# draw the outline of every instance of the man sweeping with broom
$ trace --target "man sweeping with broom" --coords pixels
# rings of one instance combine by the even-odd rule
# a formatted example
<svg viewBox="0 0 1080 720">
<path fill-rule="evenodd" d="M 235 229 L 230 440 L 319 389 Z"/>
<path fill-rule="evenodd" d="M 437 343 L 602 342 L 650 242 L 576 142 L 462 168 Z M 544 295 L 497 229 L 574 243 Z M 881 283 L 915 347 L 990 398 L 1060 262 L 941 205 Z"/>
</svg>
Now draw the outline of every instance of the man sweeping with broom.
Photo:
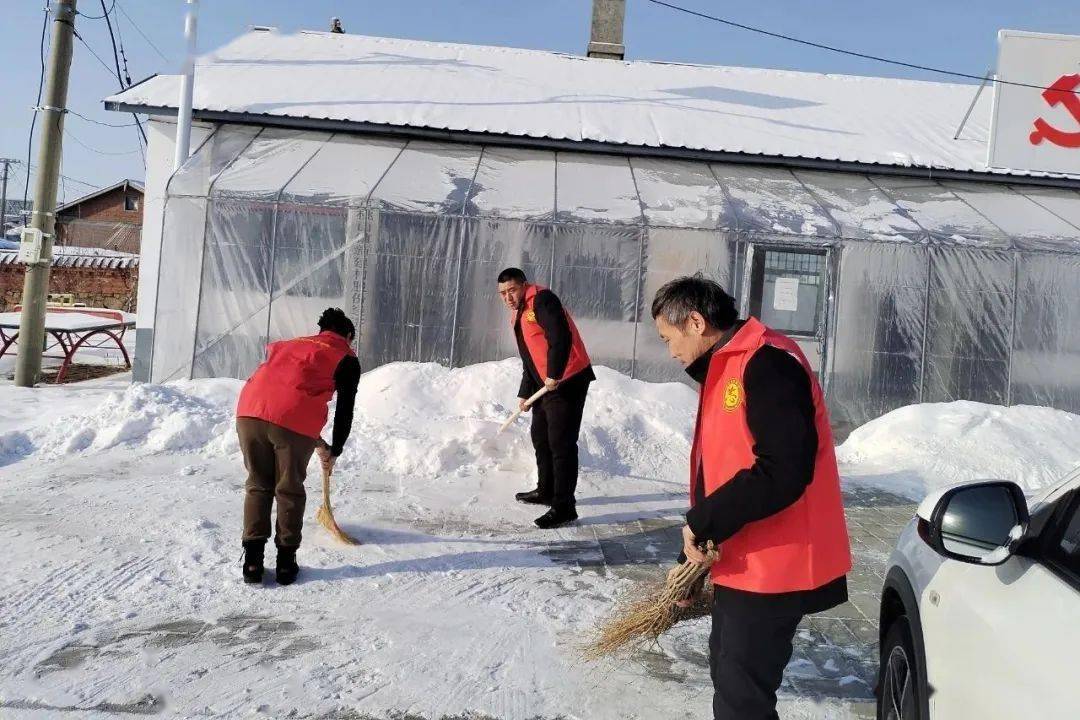
<svg viewBox="0 0 1080 720">
<path fill-rule="evenodd" d="M 304 485 L 308 463 L 313 453 L 317 453 L 324 473 L 329 474 L 349 435 L 361 368 L 350 346 L 356 332 L 353 324 L 339 308 L 328 308 L 318 320 L 319 334 L 269 344 L 266 358 L 242 388 L 237 409 L 237 431 L 248 475 L 245 492 L 242 544 L 245 550 L 243 577 L 248 584 L 261 582 L 264 571 L 264 546 L 269 537 L 272 502 L 277 499 L 276 545 L 277 549 L 276 581 L 285 586 L 295 581 L 299 570 L 295 555 L 300 544 L 306 497 Z M 320 437 L 328 416 L 328 404 L 336 391 L 338 397 L 330 445 Z"/>
<path fill-rule="evenodd" d="M 651 314 L 670 353 L 701 386 L 690 468 L 690 507 L 683 530 L 683 561 L 708 564 L 700 545 L 711 540 L 720 551 L 710 570 L 713 592 L 710 668 L 714 689 L 713 710 L 716 720 L 775 720 L 776 694 L 792 652 L 792 639 L 803 616 L 832 608 L 847 600 L 846 573 L 851 569 L 851 559 L 829 419 L 819 382 L 796 342 L 752 318 L 738 321 L 734 301 L 717 283 L 700 277 L 684 277 L 667 283 L 655 295 Z"/>
<path fill-rule="evenodd" d="M 533 522 L 542 529 L 555 528 L 577 519 L 575 495 L 578 471 L 578 438 L 589 385 L 596 378 L 585 346 L 570 315 L 552 291 L 539 285 L 529 283 L 524 272 L 517 268 L 506 268 L 498 276 L 498 292 L 511 314 L 511 322 L 523 364 L 523 374 L 518 396 L 521 411 L 530 410 L 527 400 L 543 388 L 544 394 L 534 402 L 531 432 L 537 462 L 538 484 L 536 489 L 515 494 L 519 502 L 551 506 L 550 510 Z"/>
</svg>

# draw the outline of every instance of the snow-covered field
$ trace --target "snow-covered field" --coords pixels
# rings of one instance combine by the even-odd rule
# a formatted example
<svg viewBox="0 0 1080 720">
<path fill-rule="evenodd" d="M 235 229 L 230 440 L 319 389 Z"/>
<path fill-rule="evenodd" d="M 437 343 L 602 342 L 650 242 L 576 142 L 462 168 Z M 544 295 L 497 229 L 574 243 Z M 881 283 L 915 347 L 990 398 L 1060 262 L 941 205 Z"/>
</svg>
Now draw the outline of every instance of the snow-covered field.
<svg viewBox="0 0 1080 720">
<path fill-rule="evenodd" d="M 321 495 L 313 471 L 299 582 L 289 588 L 245 586 L 240 580 L 239 524 L 244 474 L 232 426 L 238 380 L 207 380 L 158 385 L 128 385 L 128 375 L 71 386 L 22 389 L 0 384 L 0 542 L 4 556 L 0 601 L 0 714 L 4 717 L 89 717 L 149 710 L 176 717 L 507 718 L 697 718 L 709 714 L 709 677 L 680 648 L 706 649 L 707 619 L 688 624 L 663 643 L 664 672 L 625 659 L 583 664 L 575 649 L 632 581 L 600 566 L 564 559 L 580 549 L 582 533 L 602 537 L 639 518 L 677 518 L 686 504 L 685 481 L 696 394 L 683 384 L 647 384 L 599 367 L 583 423 L 578 528 L 544 532 L 531 526 L 537 509 L 513 503 L 512 494 L 533 485 L 535 473 L 525 417 L 498 439 L 494 432 L 513 407 L 520 363 L 504 361 L 454 370 L 428 364 L 392 364 L 367 373 L 362 379 L 353 434 L 334 478 L 334 507 L 339 523 L 365 543 L 358 548 L 339 547 L 309 518 Z M 1038 408 L 1007 409 L 957 403 L 900 410 L 855 432 L 841 450 L 846 478 L 916 495 L 939 481 L 964 479 L 989 467 L 1032 488 L 1080 460 L 1076 416 Z M 784 718 L 849 717 L 842 702 L 783 697 Z M 654 548 L 659 563 L 678 552 L 667 546 Z"/>
</svg>

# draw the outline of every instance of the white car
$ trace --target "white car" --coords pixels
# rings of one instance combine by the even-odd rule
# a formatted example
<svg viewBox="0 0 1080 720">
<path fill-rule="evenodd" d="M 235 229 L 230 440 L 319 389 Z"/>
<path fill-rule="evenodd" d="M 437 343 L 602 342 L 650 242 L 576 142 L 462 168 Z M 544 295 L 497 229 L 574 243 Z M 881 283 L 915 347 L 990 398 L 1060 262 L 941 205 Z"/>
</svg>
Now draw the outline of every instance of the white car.
<svg viewBox="0 0 1080 720">
<path fill-rule="evenodd" d="M 889 563 L 880 606 L 880 666 L 878 682 L 878 720 L 1074 720 L 1080 717 L 1080 471 L 1032 498 L 1030 508 L 1018 485 L 1003 481 L 977 482 L 937 491 L 925 499 L 899 539 Z"/>
</svg>

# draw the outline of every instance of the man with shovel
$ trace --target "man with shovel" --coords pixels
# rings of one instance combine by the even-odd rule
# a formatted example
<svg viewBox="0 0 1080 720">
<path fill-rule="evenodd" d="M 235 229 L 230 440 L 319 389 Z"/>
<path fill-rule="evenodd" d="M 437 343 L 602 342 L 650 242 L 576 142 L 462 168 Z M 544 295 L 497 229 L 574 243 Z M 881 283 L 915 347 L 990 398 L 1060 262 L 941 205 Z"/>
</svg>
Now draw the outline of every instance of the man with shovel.
<svg viewBox="0 0 1080 720">
<path fill-rule="evenodd" d="M 690 507 L 683 530 L 683 556 L 699 565 L 708 563 L 698 544 L 711 540 L 721 552 L 709 571 L 714 588 L 710 645 L 710 667 L 714 689 L 713 710 L 716 720 L 775 720 L 776 693 L 793 650 L 792 641 L 802 616 L 826 610 L 847 601 L 846 573 L 851 569 L 851 559 L 828 412 L 816 376 L 796 343 L 752 317 L 739 321 L 733 299 L 716 283 L 701 277 L 683 277 L 667 283 L 656 293 L 651 310 L 660 336 L 671 354 L 702 387 L 690 461 Z"/>
<path fill-rule="evenodd" d="M 515 494 L 519 502 L 551 506 L 550 510 L 533 522 L 542 529 L 558 527 L 577 519 L 575 495 L 578 471 L 578 437 L 589 384 L 596 379 L 587 351 L 571 316 L 551 290 L 529 282 L 524 272 L 517 268 L 507 268 L 498 275 L 498 292 L 511 314 L 511 323 L 523 364 L 523 373 L 518 395 L 520 410 L 533 410 L 531 434 L 537 460 L 538 482 L 536 489 Z M 542 388 L 546 392 L 530 407 L 526 401 Z"/>
<path fill-rule="evenodd" d="M 271 504 L 277 499 L 276 545 L 277 549 L 276 581 L 284 586 L 294 582 L 299 571 L 295 556 L 300 543 L 306 497 L 304 485 L 308 463 L 313 453 L 317 453 L 325 473 L 330 472 L 350 433 L 361 367 L 350 346 L 355 334 L 354 325 L 339 308 L 328 308 L 318 320 L 319 334 L 268 344 L 266 359 L 242 388 L 237 409 L 237 431 L 248 475 L 245 492 L 242 544 L 245 550 L 243 577 L 248 584 L 261 582 L 264 570 L 264 546 L 270 535 Z M 328 415 L 328 404 L 336 391 L 338 397 L 330 445 L 320 437 Z"/>
</svg>

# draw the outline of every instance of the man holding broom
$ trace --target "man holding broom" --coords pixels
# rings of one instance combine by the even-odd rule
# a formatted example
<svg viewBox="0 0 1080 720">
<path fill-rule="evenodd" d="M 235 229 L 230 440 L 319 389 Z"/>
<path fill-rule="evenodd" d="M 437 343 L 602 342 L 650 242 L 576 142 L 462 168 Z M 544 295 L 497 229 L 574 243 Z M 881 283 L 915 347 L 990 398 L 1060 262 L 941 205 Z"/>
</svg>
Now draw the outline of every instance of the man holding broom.
<svg viewBox="0 0 1080 720">
<path fill-rule="evenodd" d="M 551 506 L 550 510 L 533 522 L 542 529 L 558 527 L 577 519 L 575 493 L 578 471 L 578 437 L 589 384 L 596 379 L 587 351 L 571 316 L 551 290 L 529 282 L 524 272 L 517 268 L 506 268 L 498 276 L 498 292 L 511 314 L 511 322 L 523 364 L 523 373 L 518 395 L 520 410 L 530 410 L 527 400 L 543 387 L 547 392 L 533 404 L 531 434 L 536 456 L 538 475 L 537 489 L 515 494 L 519 502 Z"/>
<path fill-rule="evenodd" d="M 734 300 L 715 282 L 699 277 L 683 277 L 665 284 L 655 295 L 651 311 L 661 338 L 701 388 L 690 467 L 690 507 L 683 530 L 683 562 L 708 563 L 700 545 L 712 540 L 720 551 L 710 570 L 713 592 L 710 668 L 714 689 L 713 710 L 716 720 L 769 720 L 777 718 L 775 695 L 792 652 L 792 639 L 803 616 L 832 608 L 847 600 L 846 574 L 852 566 L 829 418 L 817 378 L 796 343 L 753 318 L 738 320 Z"/>
<path fill-rule="evenodd" d="M 330 472 L 350 433 L 361 367 L 350 345 L 355 335 L 354 325 L 339 308 L 327 308 L 318 320 L 319 334 L 269 344 L 266 358 L 242 388 L 237 409 L 237 431 L 248 474 L 245 491 L 242 545 L 245 550 L 243 577 L 246 583 L 261 583 L 264 570 L 264 546 L 269 537 L 272 502 L 277 499 L 276 545 L 277 549 L 276 581 L 283 586 L 294 582 L 300 569 L 295 556 L 300 543 L 306 497 L 304 485 L 308 463 L 313 453 L 317 453 L 325 473 Z M 328 403 L 336 391 L 338 397 L 330 445 L 320 437 L 328 416 Z"/>
</svg>

